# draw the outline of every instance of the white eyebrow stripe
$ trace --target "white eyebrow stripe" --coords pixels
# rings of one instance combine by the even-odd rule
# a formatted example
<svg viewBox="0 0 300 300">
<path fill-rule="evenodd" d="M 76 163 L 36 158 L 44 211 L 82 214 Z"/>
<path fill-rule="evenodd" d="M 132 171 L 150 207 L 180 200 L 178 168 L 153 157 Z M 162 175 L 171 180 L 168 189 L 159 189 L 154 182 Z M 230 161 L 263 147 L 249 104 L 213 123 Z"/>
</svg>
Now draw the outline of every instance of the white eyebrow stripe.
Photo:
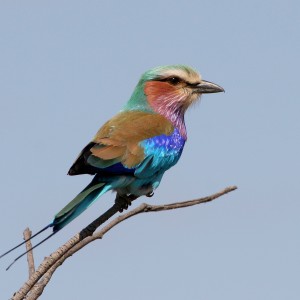
<svg viewBox="0 0 300 300">
<path fill-rule="evenodd" d="M 201 76 L 198 74 L 194 72 L 192 72 L 188 73 L 183 70 L 177 69 L 170 69 L 172 70 L 168 70 L 162 73 L 161 72 L 161 77 L 165 78 L 173 76 L 175 76 L 180 78 L 188 83 L 194 84 L 193 83 L 193 82 L 197 83 L 201 81 Z"/>
</svg>

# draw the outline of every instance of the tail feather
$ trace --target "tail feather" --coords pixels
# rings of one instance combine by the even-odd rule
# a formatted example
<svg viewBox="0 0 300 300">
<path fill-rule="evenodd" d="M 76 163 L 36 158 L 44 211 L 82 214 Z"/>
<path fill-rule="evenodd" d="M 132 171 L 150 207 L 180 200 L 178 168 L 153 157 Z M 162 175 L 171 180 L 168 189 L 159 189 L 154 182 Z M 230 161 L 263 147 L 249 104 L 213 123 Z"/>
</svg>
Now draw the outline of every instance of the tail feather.
<svg viewBox="0 0 300 300">
<path fill-rule="evenodd" d="M 69 203 L 60 211 L 56 214 L 53 221 L 42 229 L 36 233 L 30 238 L 17 245 L 1 255 L 0 254 L 0 259 L 21 246 L 33 238 L 37 236 L 43 232 L 47 229 L 51 227 L 53 228 L 53 233 L 49 235 L 30 249 L 24 252 L 20 255 L 8 266 L 7 270 L 18 260 L 30 251 L 43 243 L 55 234 L 74 219 L 78 216 L 94 202 L 99 197 L 112 188 L 112 184 L 100 182 L 96 175 L 91 183 Z"/>
<path fill-rule="evenodd" d="M 53 232 L 53 233 L 49 235 L 41 241 L 34 246 L 28 250 L 24 252 L 14 259 L 10 265 L 6 268 L 6 271 L 8 271 L 12 265 L 25 255 L 30 251 L 31 251 L 37 247 L 42 244 L 47 240 L 53 236 L 57 232 Z"/>
<path fill-rule="evenodd" d="M 52 224 L 50 224 L 48 225 L 33 235 L 29 238 L 25 240 L 19 244 L 7 251 L 1 255 L 0 254 L 0 259 L 8 254 L 14 250 L 25 244 L 27 242 L 37 236 L 44 231 L 50 227 L 51 227 Z"/>
<path fill-rule="evenodd" d="M 99 197 L 109 190 L 111 189 L 111 185 L 106 183 L 100 182 L 94 179 L 88 186 L 60 211 L 56 214 L 52 223 L 53 228 L 53 232 L 57 232 L 64 227 L 83 212 L 85 210 Z"/>
</svg>

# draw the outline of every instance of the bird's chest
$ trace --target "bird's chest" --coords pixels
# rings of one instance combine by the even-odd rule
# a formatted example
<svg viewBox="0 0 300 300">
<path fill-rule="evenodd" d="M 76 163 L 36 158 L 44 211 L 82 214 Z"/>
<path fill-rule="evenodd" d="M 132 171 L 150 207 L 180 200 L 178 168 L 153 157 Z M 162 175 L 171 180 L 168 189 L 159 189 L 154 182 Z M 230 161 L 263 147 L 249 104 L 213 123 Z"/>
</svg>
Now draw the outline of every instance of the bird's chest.
<svg viewBox="0 0 300 300">
<path fill-rule="evenodd" d="M 154 161 L 153 160 L 153 164 L 164 165 L 166 169 L 167 169 L 176 164 L 181 155 L 183 149 L 185 144 L 186 139 L 182 136 L 176 127 L 171 135 L 161 135 L 150 138 L 144 141 L 144 147 L 146 156 L 152 156 Z"/>
<path fill-rule="evenodd" d="M 179 130 L 175 128 L 175 129 L 171 135 L 161 135 L 150 138 L 146 141 L 146 148 L 150 149 L 155 151 L 155 150 L 159 149 L 161 151 L 166 154 L 171 154 L 180 152 L 183 148 L 185 143 L 185 139 L 180 135 Z"/>
<path fill-rule="evenodd" d="M 164 134 L 149 138 L 141 142 L 140 145 L 144 150 L 145 157 L 142 163 L 137 166 L 134 173 L 134 180 L 130 184 L 126 186 L 126 193 L 129 193 L 137 195 L 144 195 L 152 191 L 158 187 L 164 172 L 176 164 L 180 157 L 186 140 L 180 134 L 179 130 L 175 129 L 171 135 L 164 135 Z"/>
</svg>

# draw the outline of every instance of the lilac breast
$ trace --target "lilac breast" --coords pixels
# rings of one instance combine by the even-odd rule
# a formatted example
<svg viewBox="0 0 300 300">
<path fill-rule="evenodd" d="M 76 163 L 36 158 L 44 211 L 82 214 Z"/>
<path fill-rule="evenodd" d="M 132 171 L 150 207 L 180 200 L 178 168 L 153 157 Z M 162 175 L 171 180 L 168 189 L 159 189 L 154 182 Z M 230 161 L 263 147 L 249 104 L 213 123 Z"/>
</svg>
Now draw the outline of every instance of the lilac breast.
<svg viewBox="0 0 300 300">
<path fill-rule="evenodd" d="M 183 148 L 185 143 L 185 139 L 180 135 L 179 131 L 176 127 L 175 129 L 171 135 L 162 135 L 156 136 L 147 140 L 146 145 L 150 148 L 159 148 L 165 152 L 170 153 L 182 151 Z"/>
<path fill-rule="evenodd" d="M 144 148 L 145 156 L 152 157 L 152 167 L 156 167 L 163 171 L 168 169 L 177 163 L 181 155 L 185 142 L 185 138 L 181 136 L 179 131 L 176 127 L 171 135 L 164 135 L 164 134 L 150 138 L 142 142 L 141 144 Z"/>
</svg>

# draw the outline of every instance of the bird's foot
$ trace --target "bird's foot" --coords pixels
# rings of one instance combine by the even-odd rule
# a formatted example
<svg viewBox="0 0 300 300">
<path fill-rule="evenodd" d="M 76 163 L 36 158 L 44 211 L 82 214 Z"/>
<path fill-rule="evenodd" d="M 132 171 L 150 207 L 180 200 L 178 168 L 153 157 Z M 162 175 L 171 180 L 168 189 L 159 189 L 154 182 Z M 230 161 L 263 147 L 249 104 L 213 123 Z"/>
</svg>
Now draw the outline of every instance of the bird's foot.
<svg viewBox="0 0 300 300">
<path fill-rule="evenodd" d="M 153 197 L 154 193 L 152 190 L 151 192 L 147 193 L 146 196 L 147 197 Z"/>
<path fill-rule="evenodd" d="M 119 212 L 123 212 L 123 210 L 127 210 L 129 206 L 131 206 L 133 200 L 137 199 L 139 197 L 132 194 L 125 195 L 121 195 L 117 194 L 115 201 L 115 202 L 119 207 Z"/>
</svg>

